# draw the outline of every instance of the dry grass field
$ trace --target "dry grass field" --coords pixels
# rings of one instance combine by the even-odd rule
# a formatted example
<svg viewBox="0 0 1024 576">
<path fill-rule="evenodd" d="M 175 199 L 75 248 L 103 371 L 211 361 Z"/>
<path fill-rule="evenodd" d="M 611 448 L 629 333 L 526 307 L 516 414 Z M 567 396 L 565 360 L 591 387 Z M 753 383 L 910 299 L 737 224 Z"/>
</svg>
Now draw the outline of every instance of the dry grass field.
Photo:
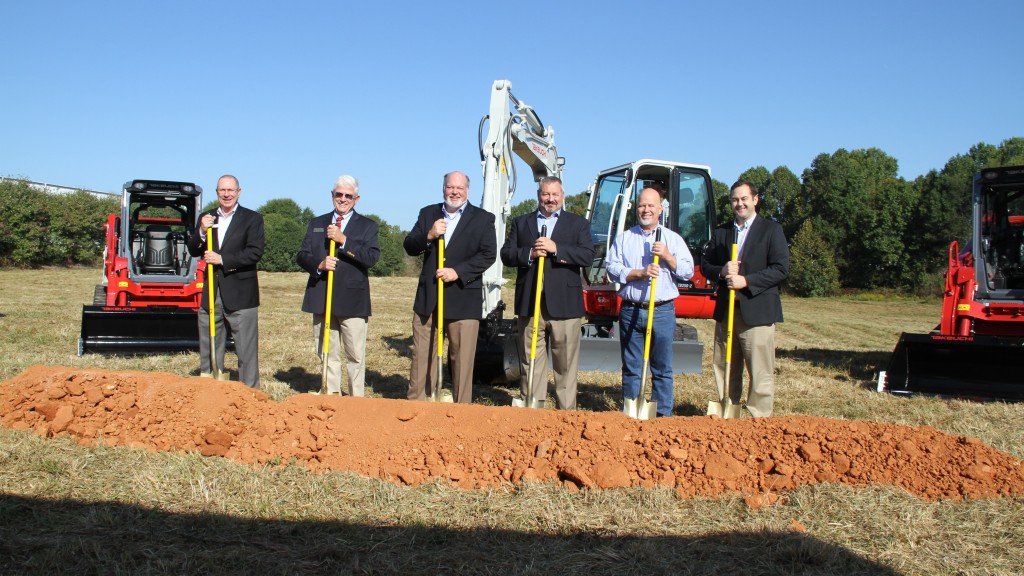
<svg viewBox="0 0 1024 576">
<path fill-rule="evenodd" d="M 722 499 L 678 499 L 670 489 L 570 492 L 556 485 L 528 484 L 503 490 L 463 491 L 441 483 L 412 488 L 346 473 L 311 474 L 301 467 L 286 465 L 255 469 L 216 458 L 103 446 L 84 448 L 65 438 L 43 439 L 26 432 L 0 429 L 0 574 L 212 573 L 477 574 L 1019 574 L 1024 563 L 1024 502 L 1017 499 L 927 503 L 891 487 L 856 489 L 826 483 L 790 492 L 782 503 L 753 511 L 737 495 Z M 952 434 L 974 437 L 1024 459 L 1024 405 L 894 397 L 874 392 L 874 378 L 887 359 L 901 331 L 927 331 L 938 321 L 938 302 L 786 298 L 786 321 L 779 330 L 777 415 L 805 414 L 933 427 Z M 0 270 L 5 295 L 0 300 L 0 379 L 8 379 L 33 364 L 168 372 L 184 376 L 197 374 L 197 353 L 76 356 L 81 305 L 91 300 L 98 269 Z M 266 392 L 277 399 L 319 387 L 319 362 L 314 354 L 309 316 L 299 311 L 304 280 L 301 274 L 261 274 L 261 374 Z M 413 278 L 372 279 L 375 314 L 369 324 L 367 385 L 370 396 L 402 398 L 408 373 Z M 702 375 L 677 377 L 677 415 L 700 415 L 714 388 L 707 345 Z M 614 410 L 620 393 L 618 374 L 582 373 L 579 404 L 583 410 Z M 478 386 L 478 403 L 507 404 L 512 386 Z M 711 342 L 711 321 L 693 322 L 705 343 Z"/>
</svg>

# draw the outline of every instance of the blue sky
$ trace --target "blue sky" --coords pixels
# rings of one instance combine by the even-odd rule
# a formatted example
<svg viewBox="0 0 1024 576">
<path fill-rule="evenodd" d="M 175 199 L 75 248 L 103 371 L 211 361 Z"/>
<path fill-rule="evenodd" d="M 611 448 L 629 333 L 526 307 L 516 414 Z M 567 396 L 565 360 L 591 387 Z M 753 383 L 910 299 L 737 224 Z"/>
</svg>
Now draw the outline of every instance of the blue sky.
<svg viewBox="0 0 1024 576">
<path fill-rule="evenodd" d="M 103 191 L 118 191 L 123 181 L 140 178 L 195 181 L 211 200 L 218 175 L 233 172 L 243 184 L 242 204 L 255 208 L 272 198 L 290 198 L 320 214 L 330 209 L 328 193 L 336 176 L 349 173 L 360 179 L 362 197 L 357 208 L 408 230 L 420 206 L 441 200 L 441 174 L 458 169 L 471 175 L 475 205 L 482 189 L 476 133 L 495 79 L 510 79 L 515 96 L 533 106 L 544 123 L 554 127 L 559 154 L 566 158 L 564 178 L 567 194 L 585 190 L 598 170 L 645 157 L 709 164 L 716 179 L 729 183 L 750 166 L 787 166 L 799 176 L 819 153 L 876 146 L 898 160 L 901 176 L 911 180 L 980 142 L 994 144 L 1024 133 L 1024 1 L 702 2 L 433 2 L 68 2 L 39 0 L 1 4 L 0 174 Z M 521 182 L 513 203 L 533 196 L 532 184 Z"/>
</svg>

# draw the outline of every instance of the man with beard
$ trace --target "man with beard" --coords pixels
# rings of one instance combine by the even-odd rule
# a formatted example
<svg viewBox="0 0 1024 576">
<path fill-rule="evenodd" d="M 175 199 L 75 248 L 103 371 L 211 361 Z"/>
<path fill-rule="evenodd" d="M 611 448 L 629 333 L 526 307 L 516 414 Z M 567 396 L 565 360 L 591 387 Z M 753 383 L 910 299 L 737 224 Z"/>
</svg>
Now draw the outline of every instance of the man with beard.
<svg viewBox="0 0 1024 576">
<path fill-rule="evenodd" d="M 674 300 L 680 295 L 674 279 L 687 280 L 693 276 L 694 268 L 692 256 L 683 238 L 669 229 L 659 225 L 663 208 L 660 194 L 654 187 L 641 190 L 637 205 L 637 217 L 640 224 L 625 231 L 615 239 L 608 254 L 607 277 L 620 285 L 618 293 L 622 300 L 619 316 L 623 387 L 623 399 L 638 398 L 643 361 L 649 303 L 653 300 L 654 310 L 649 357 L 652 387 L 652 400 L 657 403 L 657 416 L 672 416 L 674 400 L 672 362 L 672 343 L 676 326 Z M 655 294 L 651 294 L 651 278 L 657 278 Z M 656 242 L 656 232 L 660 228 L 661 240 Z M 660 258 L 657 264 L 652 261 L 656 255 Z"/>
<path fill-rule="evenodd" d="M 493 214 L 468 203 L 470 185 L 468 176 L 460 172 L 452 172 L 444 176 L 443 203 L 429 205 L 421 209 L 415 224 L 404 240 L 404 247 L 409 256 L 423 256 L 423 263 L 414 302 L 413 331 L 413 356 L 407 397 L 412 400 L 424 400 L 427 394 L 432 394 L 437 370 L 436 342 L 437 322 L 441 322 L 449 342 L 449 354 L 454 400 L 461 403 L 472 403 L 472 379 L 477 338 L 483 310 L 483 292 L 482 275 L 496 259 L 497 250 Z M 444 319 L 436 318 L 438 298 L 438 278 L 444 283 Z M 438 240 L 444 240 L 444 264 L 438 265 Z"/>
</svg>

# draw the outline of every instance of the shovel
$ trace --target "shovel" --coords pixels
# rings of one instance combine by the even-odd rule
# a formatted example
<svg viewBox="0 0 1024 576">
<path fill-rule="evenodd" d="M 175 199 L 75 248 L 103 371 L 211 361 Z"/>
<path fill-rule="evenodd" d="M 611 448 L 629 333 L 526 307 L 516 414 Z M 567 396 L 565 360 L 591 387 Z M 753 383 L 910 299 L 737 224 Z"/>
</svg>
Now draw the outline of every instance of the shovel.
<svg viewBox="0 0 1024 576">
<path fill-rule="evenodd" d="M 229 380 L 228 375 L 221 373 L 216 360 L 216 351 L 215 304 L 215 297 L 214 274 L 213 265 L 207 262 L 206 269 L 206 280 L 208 288 L 209 304 L 210 359 L 211 365 L 211 377 L 216 380 Z M 207 230 L 207 251 L 213 252 L 213 234 L 212 229 L 217 228 L 216 223 Z"/>
<path fill-rule="evenodd" d="M 527 394 L 527 399 L 517 398 L 513 399 L 512 406 L 519 407 L 544 408 L 545 401 L 534 399 L 534 369 L 539 319 L 541 311 L 541 298 L 543 286 L 543 279 L 545 256 L 540 256 L 538 260 L 538 268 L 535 293 L 535 299 L 532 329 L 531 347 L 529 360 Z M 541 236 L 546 236 L 546 225 L 544 225 L 541 232 Z"/>
<path fill-rule="evenodd" d="M 648 373 L 650 348 L 655 300 L 657 277 L 653 277 L 650 284 L 648 309 L 640 387 L 636 398 L 625 398 L 623 404 L 623 412 L 632 418 L 641 419 L 650 419 L 657 415 L 657 403 L 653 401 L 645 401 L 646 395 L 645 391 Z M 659 242 L 661 238 L 661 227 L 656 230 L 655 242 Z M 659 258 L 656 254 L 652 261 L 656 266 L 659 262 Z"/>
<path fill-rule="evenodd" d="M 726 340 L 723 397 L 718 401 L 709 402 L 706 415 L 716 415 L 725 419 L 740 417 L 740 406 L 732 403 L 731 398 L 731 361 L 735 302 L 735 290 L 730 288 L 726 332 Z M 738 245 L 734 239 L 731 250 L 731 261 L 736 261 Z"/>
<path fill-rule="evenodd" d="M 435 383 L 433 389 L 432 394 L 428 396 L 428 400 L 432 402 L 438 402 L 453 403 L 453 398 L 452 393 L 447 391 L 442 391 L 443 377 L 443 357 L 444 335 L 443 321 L 444 315 L 443 309 L 444 301 L 444 281 L 439 276 L 438 281 L 438 287 L 436 319 L 437 325 L 437 355 L 436 362 L 437 370 Z M 438 237 L 438 269 L 443 268 L 444 262 L 444 236 Z"/>
<path fill-rule="evenodd" d="M 327 276 L 326 299 L 325 304 L 324 325 L 322 345 L 322 371 L 321 388 L 318 394 L 325 395 L 329 394 L 328 383 L 328 364 L 329 352 L 330 328 L 332 317 L 332 309 L 334 274 L 334 270 L 328 270 Z M 336 250 L 336 242 L 332 238 L 329 243 L 328 255 L 333 256 Z"/>
</svg>

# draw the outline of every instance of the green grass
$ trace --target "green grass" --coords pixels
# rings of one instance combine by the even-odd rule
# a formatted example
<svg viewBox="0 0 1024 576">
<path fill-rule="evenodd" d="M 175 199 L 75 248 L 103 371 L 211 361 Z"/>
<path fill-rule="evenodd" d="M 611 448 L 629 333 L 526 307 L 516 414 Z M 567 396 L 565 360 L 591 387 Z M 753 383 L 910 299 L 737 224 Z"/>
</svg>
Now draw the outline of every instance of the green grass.
<svg viewBox="0 0 1024 576">
<path fill-rule="evenodd" d="M 1020 499 L 927 503 L 891 487 L 860 489 L 826 483 L 788 493 L 782 504 L 749 510 L 739 497 L 679 500 L 670 490 L 569 491 L 554 485 L 526 484 L 515 489 L 468 492 L 438 483 L 412 489 L 339 471 L 316 476 L 297 466 L 249 468 L 222 459 L 106 446 L 82 447 L 66 438 L 45 440 L 26 432 L 0 429 L 0 574 L 288 574 L 292 573 L 393 574 L 1018 574 L 1024 563 L 1024 510 Z M 1024 405 L 894 397 L 873 392 L 875 373 L 886 361 L 901 331 L 926 332 L 938 322 L 937 300 L 784 299 L 786 322 L 778 326 L 778 414 L 806 414 L 930 426 L 953 434 L 973 436 L 1024 459 Z M 0 305 L 0 378 L 7 379 L 36 364 L 196 374 L 197 353 L 128 356 L 76 355 L 81 305 L 90 301 L 99 272 L 91 269 L 48 269 L 32 271 L 0 270 L 5 293 Z M 310 319 L 299 310 L 304 279 L 300 274 L 261 274 L 261 379 L 276 400 L 319 385 L 319 363 L 312 349 Z M 372 279 L 375 314 L 369 323 L 367 384 L 371 396 L 402 397 L 407 377 L 413 278 Z M 693 323 L 706 343 L 704 374 L 677 377 L 677 413 L 700 414 L 714 388 L 710 367 L 711 321 Z M 579 405 L 588 410 L 613 409 L 619 380 L 616 374 L 582 373 Z M 480 403 L 506 403 L 512 387 L 482 386 L 476 390 Z"/>
</svg>

